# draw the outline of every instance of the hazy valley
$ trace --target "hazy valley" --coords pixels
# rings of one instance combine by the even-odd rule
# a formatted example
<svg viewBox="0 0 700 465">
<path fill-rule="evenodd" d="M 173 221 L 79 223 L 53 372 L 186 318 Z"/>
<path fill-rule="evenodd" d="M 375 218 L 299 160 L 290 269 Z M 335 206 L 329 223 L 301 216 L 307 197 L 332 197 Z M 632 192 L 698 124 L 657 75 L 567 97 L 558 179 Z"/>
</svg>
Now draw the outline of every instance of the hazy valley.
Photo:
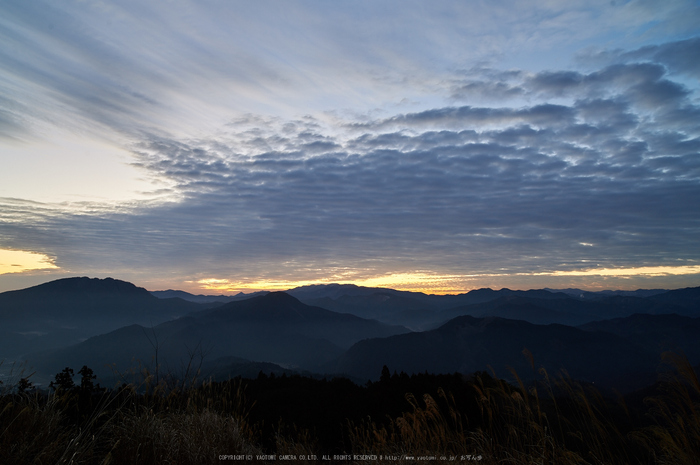
<svg viewBox="0 0 700 465">
<path fill-rule="evenodd" d="M 487 370 L 509 380 L 512 368 L 525 379 L 534 377 L 540 367 L 554 375 L 564 368 L 574 379 L 627 392 L 655 382 L 663 351 L 685 353 L 692 365 L 700 362 L 700 288 L 627 292 L 599 292 L 539 290 L 522 291 L 481 289 L 458 295 L 435 295 L 349 285 L 306 286 L 282 292 L 232 296 L 197 296 L 180 291 L 150 292 L 126 282 L 113 279 L 68 278 L 25 289 L 0 294 L 0 315 L 3 335 L 0 350 L 7 371 L 9 363 L 21 364 L 37 385 L 45 385 L 64 367 L 90 366 L 105 385 L 137 376 L 145 369 L 160 376 L 181 377 L 199 368 L 201 377 L 223 379 L 262 370 L 348 377 L 359 383 L 378 379 L 383 366 L 404 373 L 470 373 Z"/>
</svg>

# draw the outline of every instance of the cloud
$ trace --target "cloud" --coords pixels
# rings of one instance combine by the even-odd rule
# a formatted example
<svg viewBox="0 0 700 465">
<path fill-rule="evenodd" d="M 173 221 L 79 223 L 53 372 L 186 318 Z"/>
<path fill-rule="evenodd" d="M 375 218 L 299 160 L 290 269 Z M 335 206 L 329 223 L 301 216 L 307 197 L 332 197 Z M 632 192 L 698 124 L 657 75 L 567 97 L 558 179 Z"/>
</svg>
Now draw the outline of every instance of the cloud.
<svg viewBox="0 0 700 465">
<path fill-rule="evenodd" d="M 519 70 L 497 70 L 493 63 L 524 55 L 538 62 L 538 69 L 549 69 L 559 57 L 553 51 L 604 37 L 630 35 L 628 28 L 649 26 L 645 40 L 659 40 L 669 34 L 653 29 L 660 24 L 673 25 L 680 31 L 691 31 L 699 8 L 691 1 L 665 2 L 663 7 L 636 2 L 616 6 L 605 2 L 540 3 L 464 5 L 461 1 L 427 5 L 416 2 L 363 3 L 362 7 L 330 5 L 312 1 L 263 2 L 246 5 L 212 2 L 204 4 L 179 0 L 168 6 L 123 0 L 112 2 L 3 2 L 0 29 L 4 46 L 0 52 L 0 93 L 13 105 L 12 115 L 0 115 L 0 133 L 9 137 L 23 131 L 40 138 L 47 127 L 59 126 L 105 138 L 131 140 L 143 131 L 183 138 L 220 124 L 233 113 L 273 113 L 290 119 L 296 114 L 339 110 L 366 111 L 408 98 L 425 103 L 442 83 L 451 81 L 453 98 L 479 100 L 479 95 L 506 100 L 522 97 L 525 91 L 517 83 Z M 681 72 L 692 72 L 697 38 L 645 47 L 629 52 L 605 52 L 621 63 L 651 61 Z M 469 68 L 461 82 L 453 82 L 455 69 Z M 3 132 L 8 120 L 16 125 Z"/>
<path fill-rule="evenodd" d="M 506 81 L 495 81 L 473 80 L 465 79 L 456 83 L 451 90 L 451 97 L 456 100 L 483 101 L 493 102 L 494 101 L 514 99 L 525 95 L 525 90 L 521 87 Z"/>
<path fill-rule="evenodd" d="M 624 277 L 647 276 L 687 275 L 700 275 L 700 266 L 696 265 L 686 265 L 684 266 L 665 266 L 647 267 L 625 268 L 604 268 L 583 270 L 567 271 L 557 271 L 550 273 L 544 273 L 545 275 L 562 276 L 620 276 Z"/>
<path fill-rule="evenodd" d="M 398 115 L 384 120 L 367 123 L 358 123 L 353 125 L 354 128 L 380 129 L 391 128 L 411 128 L 415 127 L 426 128 L 467 128 L 497 126 L 507 126 L 517 124 L 527 124 L 535 126 L 547 126 L 565 124 L 570 121 L 574 115 L 570 107 L 546 103 L 525 108 L 516 109 L 508 108 L 491 108 L 466 106 L 441 108 L 428 110 L 417 113 Z"/>
<path fill-rule="evenodd" d="M 657 63 L 664 66 L 673 74 L 687 75 L 696 78 L 700 78 L 700 65 L 696 58 L 700 50 L 700 37 L 691 37 L 683 40 L 652 45 L 647 45 L 632 51 L 618 50 L 603 50 L 589 51 L 579 54 L 579 62 L 595 65 L 602 63 L 628 63 L 645 62 Z"/>
<path fill-rule="evenodd" d="M 384 110 L 358 117 L 321 114 L 294 118 L 246 114 L 213 131 L 200 131 L 195 135 L 176 135 L 147 126 L 132 134 L 130 149 L 141 172 L 167 186 L 168 197 L 157 202 L 135 202 L 113 209 L 97 204 L 48 205 L 3 199 L 0 242 L 4 247 L 34 251 L 50 250 L 57 266 L 67 270 L 124 270 L 141 278 L 161 269 L 196 282 L 210 278 L 228 283 L 318 282 L 332 276 L 348 281 L 393 276 L 525 276 L 578 276 L 575 270 L 691 266 L 700 258 L 698 210 L 700 198 L 700 121 L 695 89 L 678 80 L 654 57 L 669 57 L 688 44 L 646 52 L 636 60 L 626 57 L 591 70 L 499 71 L 492 68 L 473 68 L 463 80 L 448 81 L 441 89 L 463 104 L 438 104 L 415 111 Z M 101 96 L 109 117 L 91 114 L 90 118 L 123 127 L 123 122 L 109 119 L 116 114 L 138 122 L 138 112 L 154 104 L 133 94 L 121 102 L 122 91 Z M 88 91 L 57 89 L 61 82 L 51 84 L 55 91 L 75 97 L 74 108 L 91 99 Z M 470 99 L 479 90 L 496 93 L 493 101 L 473 104 Z"/>
</svg>

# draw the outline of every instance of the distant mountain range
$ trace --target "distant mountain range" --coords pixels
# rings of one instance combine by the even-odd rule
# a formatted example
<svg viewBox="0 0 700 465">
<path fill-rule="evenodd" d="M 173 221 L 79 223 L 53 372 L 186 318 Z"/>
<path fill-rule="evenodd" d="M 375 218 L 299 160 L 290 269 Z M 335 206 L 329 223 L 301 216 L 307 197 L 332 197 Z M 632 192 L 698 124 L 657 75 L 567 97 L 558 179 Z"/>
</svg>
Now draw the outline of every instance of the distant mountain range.
<svg viewBox="0 0 700 465">
<path fill-rule="evenodd" d="M 285 292 L 308 304 L 341 313 L 349 313 L 363 318 L 374 319 L 388 324 L 401 325 L 417 331 L 433 329 L 457 316 L 468 315 L 479 317 L 492 316 L 522 320 L 538 324 L 554 323 L 575 325 L 598 320 L 627 316 L 636 313 L 656 314 L 675 313 L 688 316 L 700 316 L 700 299 L 697 288 L 673 291 L 663 290 L 613 291 L 590 292 L 577 289 L 553 290 L 532 290 L 524 291 L 505 289 L 498 290 L 480 289 L 457 295 L 429 295 L 422 293 L 380 288 L 363 287 L 349 284 L 331 284 L 298 287 Z M 176 296 L 193 302 L 239 300 L 265 293 L 241 294 L 234 296 L 197 296 L 179 291 L 156 291 L 155 296 Z"/>
<path fill-rule="evenodd" d="M 190 302 L 180 299 L 158 299 L 146 290 L 127 282 L 114 279 L 93 279 L 82 277 L 61 279 L 25 289 L 0 293 L 0 359 L 15 357 L 26 352 L 54 348 L 76 343 L 88 337 L 116 329 L 129 324 L 154 325 L 212 306 Z"/>
<path fill-rule="evenodd" d="M 37 379 L 46 380 L 66 366 L 90 366 L 103 378 L 141 366 L 153 373 L 181 376 L 194 366 L 203 369 L 203 375 L 232 376 L 260 371 L 340 373 L 357 380 L 377 379 L 383 366 L 406 372 L 471 372 L 491 368 L 500 376 L 510 376 L 509 366 L 526 379 L 542 367 L 553 375 L 565 368 L 572 377 L 601 386 L 629 390 L 654 380 L 663 350 L 683 351 L 695 365 L 700 362 L 700 288 L 592 293 L 578 290 L 534 290 L 526 291 L 481 289 L 458 295 L 437 295 L 337 284 L 300 287 L 289 291 L 230 296 L 197 296 L 180 291 L 149 291 L 115 279 L 67 278 L 27 289 L 0 294 L 0 358 L 22 357 L 36 372 Z"/>
<path fill-rule="evenodd" d="M 569 294 L 580 299 L 598 299 L 616 295 L 620 296 L 635 297 L 649 297 L 658 294 L 664 293 L 668 291 L 667 289 L 640 289 L 632 291 L 624 290 L 618 290 L 588 291 L 573 288 L 561 289 L 555 289 L 545 288 L 544 290 L 552 292 L 559 292 Z"/>
<path fill-rule="evenodd" d="M 37 361 L 34 366 L 42 373 L 50 373 L 65 366 L 87 364 L 104 376 L 115 370 L 123 373 L 137 361 L 154 373 L 157 365 L 162 372 L 180 374 L 183 363 L 204 356 L 209 360 L 233 356 L 256 362 L 269 362 L 285 367 L 310 370 L 316 370 L 339 356 L 354 343 L 366 338 L 383 337 L 408 332 L 406 328 L 395 326 L 306 305 L 289 295 L 281 292 L 275 292 L 241 301 L 231 302 L 212 309 L 198 312 L 148 328 L 138 325 L 132 325 L 92 338 L 70 347 L 33 354 L 29 358 Z"/>
<path fill-rule="evenodd" d="M 263 291 L 246 294 L 242 292 L 232 296 L 224 295 L 204 295 L 200 294 L 196 295 L 184 291 L 176 290 L 165 290 L 163 291 L 151 291 L 152 295 L 160 299 L 177 298 L 192 302 L 201 303 L 226 303 L 234 301 L 243 300 L 253 297 L 267 294 L 267 291 Z"/>
</svg>

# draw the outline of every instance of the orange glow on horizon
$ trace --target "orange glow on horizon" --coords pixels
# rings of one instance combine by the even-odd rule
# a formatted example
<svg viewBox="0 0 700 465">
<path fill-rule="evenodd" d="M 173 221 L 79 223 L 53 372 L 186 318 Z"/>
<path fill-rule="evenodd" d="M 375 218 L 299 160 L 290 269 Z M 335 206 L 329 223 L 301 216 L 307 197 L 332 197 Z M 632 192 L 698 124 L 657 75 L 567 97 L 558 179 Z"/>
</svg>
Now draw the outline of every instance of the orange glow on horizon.
<svg viewBox="0 0 700 465">
<path fill-rule="evenodd" d="M 579 277 L 594 277 L 627 279 L 700 274 L 700 266 L 686 265 L 682 266 L 666 266 L 619 268 L 600 268 L 579 270 L 521 273 L 446 274 L 441 274 L 419 271 L 408 273 L 391 273 L 383 275 L 351 279 L 335 276 L 323 279 L 301 280 L 277 280 L 263 279 L 239 280 L 216 278 L 201 279 L 193 283 L 201 290 L 216 291 L 226 293 L 250 292 L 263 290 L 270 291 L 282 291 L 308 285 L 351 284 L 368 287 L 385 288 L 430 294 L 456 294 L 468 292 L 474 289 L 491 286 L 481 284 L 486 281 L 503 280 L 532 277 L 574 278 Z M 584 288 L 607 288 L 597 282 L 594 286 L 580 286 Z M 568 284 L 562 287 L 572 287 Z"/>
<path fill-rule="evenodd" d="M 601 268 L 584 270 L 564 271 L 558 271 L 546 273 L 536 273 L 533 275 L 542 276 L 601 276 L 624 277 L 649 276 L 687 275 L 694 274 L 700 274 L 700 266 L 665 266 L 645 267 L 623 268 Z"/>
<path fill-rule="evenodd" d="M 20 273 L 35 270 L 60 269 L 54 263 L 52 259 L 48 256 L 40 253 L 17 250 L 0 249 L 0 274 Z"/>
<path fill-rule="evenodd" d="M 287 290 L 298 287 L 312 285 L 341 284 L 353 284 L 358 286 L 384 288 L 433 294 L 450 294 L 466 292 L 460 282 L 468 278 L 463 275 L 436 275 L 419 272 L 414 273 L 393 273 L 387 275 L 356 279 L 338 279 L 334 277 L 326 279 L 289 281 L 283 280 L 271 280 L 237 281 L 215 278 L 201 279 L 195 282 L 200 285 L 202 289 L 224 292 L 247 292 L 259 290 L 278 291 Z"/>
</svg>

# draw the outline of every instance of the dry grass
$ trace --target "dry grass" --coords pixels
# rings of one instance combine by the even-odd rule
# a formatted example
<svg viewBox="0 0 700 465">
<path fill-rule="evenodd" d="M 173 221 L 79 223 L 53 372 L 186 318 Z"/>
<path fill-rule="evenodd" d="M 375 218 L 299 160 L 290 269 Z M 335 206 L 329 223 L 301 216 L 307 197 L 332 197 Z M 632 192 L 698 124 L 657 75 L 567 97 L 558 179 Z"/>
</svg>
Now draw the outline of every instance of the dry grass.
<svg viewBox="0 0 700 465">
<path fill-rule="evenodd" d="M 369 419 L 362 425 L 349 425 L 350 437 L 353 453 L 358 454 L 376 455 L 390 458 L 378 462 L 394 462 L 394 457 L 403 457 L 403 463 L 407 462 L 406 456 L 475 455 L 477 451 L 470 444 L 469 435 L 463 426 L 461 416 L 455 409 L 453 400 L 441 388 L 438 393 L 447 406 L 447 411 L 443 412 L 432 396 L 425 394 L 420 403 L 413 394 L 407 394 L 406 399 L 414 409 L 391 421 L 388 427 L 379 426 Z"/>
<path fill-rule="evenodd" d="M 438 391 L 447 408 L 441 408 L 430 395 L 424 395 L 421 404 L 410 393 L 407 397 L 414 411 L 405 413 L 392 421 L 389 427 L 380 427 L 372 422 L 353 427 L 351 436 L 354 452 L 369 453 L 390 457 L 380 462 L 395 463 L 395 457 L 402 457 L 402 463 L 419 463 L 418 457 L 435 457 L 437 461 L 442 457 L 477 461 L 485 463 L 533 464 L 537 463 L 570 464 L 587 463 L 579 455 L 560 446 L 553 436 L 545 415 L 537 408 L 538 404 L 518 390 L 509 388 L 505 383 L 498 383 L 497 387 L 487 387 L 481 378 L 476 378 L 475 383 L 481 409 L 480 428 L 469 431 L 463 426 L 469 421 L 454 409 L 454 403 L 444 391 Z"/>
<path fill-rule="evenodd" d="M 197 412 L 170 412 L 156 413 L 147 409 L 136 415 L 130 414 L 122 416 L 110 429 L 114 446 L 107 455 L 104 463 L 114 463 L 145 464 L 163 463 L 185 465 L 219 463 L 219 454 L 256 454 L 260 452 L 248 442 L 238 423 L 234 418 L 205 409 Z"/>
<path fill-rule="evenodd" d="M 648 440 L 659 464 L 690 465 L 700 464 L 700 381 L 697 374 L 686 358 L 673 353 L 665 353 L 663 359 L 675 368 L 674 374 L 665 384 L 665 395 L 646 399 L 646 403 L 650 406 L 650 413 L 656 420 L 657 424 L 645 432 L 644 439 Z"/>
<path fill-rule="evenodd" d="M 113 446 L 105 458 L 105 463 L 153 464 L 164 463 L 181 465 L 219 463 L 219 455 L 253 455 L 261 453 L 253 444 L 253 430 L 248 426 L 243 408 L 244 403 L 240 385 L 229 384 L 223 389 L 215 390 L 212 384 L 205 384 L 196 389 L 170 389 L 162 383 L 156 386 L 146 386 L 148 393 L 139 395 L 134 388 L 123 396 L 127 400 L 108 427 Z"/>
<path fill-rule="evenodd" d="M 413 395 L 406 396 L 414 410 L 391 420 L 389 426 L 380 426 L 372 421 L 350 426 L 352 446 L 355 453 L 389 456 L 384 463 L 393 463 L 395 458 L 417 457 L 477 457 L 482 464 L 610 464 L 679 463 L 698 464 L 700 455 L 700 407 L 688 389 L 700 389 L 697 376 L 687 363 L 678 365 L 679 371 L 692 382 L 675 381 L 669 384 L 670 399 L 650 399 L 662 421 L 654 428 L 641 428 L 629 433 L 621 432 L 611 413 L 611 407 L 624 414 L 626 407 L 613 405 L 594 389 L 586 388 L 570 379 L 565 372 L 553 381 L 545 370 L 540 370 L 541 380 L 527 387 L 515 373 L 516 386 L 488 377 L 477 376 L 473 381 L 480 407 L 479 428 L 465 429 L 470 420 L 456 410 L 449 395 L 439 390 L 442 407 L 428 394 L 419 403 Z"/>
<path fill-rule="evenodd" d="M 439 389 L 437 397 L 406 395 L 411 410 L 380 424 L 368 418 L 363 424 L 347 424 L 351 453 L 381 456 L 379 463 L 412 463 L 411 457 L 454 458 L 458 461 L 477 460 L 485 464 L 700 464 L 700 380 L 685 358 L 667 354 L 666 359 L 674 364 L 676 376 L 666 381 L 664 394 L 647 399 L 648 415 L 656 423 L 627 432 L 619 430 L 619 419 L 611 413 L 613 406 L 618 414 L 625 411 L 625 405 L 615 406 L 595 391 L 584 387 L 563 375 L 553 379 L 541 370 L 539 382 L 526 385 L 519 377 L 515 386 L 490 377 L 474 377 L 471 385 L 478 397 L 478 418 L 467 418 L 457 409 L 451 394 Z M 320 455 L 317 442 L 307 431 L 300 431 L 289 425 L 278 425 L 274 451 L 262 451 L 256 429 L 248 423 L 241 384 L 231 383 L 205 384 L 196 389 L 175 388 L 159 385 L 142 386 L 140 391 L 133 386 L 80 398 L 75 392 L 66 394 L 12 393 L 6 390 L 0 398 L 0 464 L 197 464 L 220 463 L 219 455 L 287 454 L 297 456 Z"/>
<path fill-rule="evenodd" d="M 237 412 L 242 404 L 240 392 L 222 391 L 214 398 L 212 390 L 205 386 L 200 389 L 165 393 L 164 388 L 153 389 L 150 394 L 138 393 L 134 387 L 100 393 L 92 393 L 86 398 L 84 393 L 75 392 L 42 394 L 38 392 L 27 394 L 5 394 L 0 400 L 0 463 L 5 464 L 155 464 L 164 463 L 181 465 L 219 463 L 219 454 L 254 454 L 259 452 L 252 444 L 252 434 L 243 414 Z"/>
<path fill-rule="evenodd" d="M 110 403 L 113 399 L 105 396 L 91 411 L 90 415 L 76 422 L 65 412 L 69 404 L 75 400 L 65 396 L 55 395 L 45 396 L 35 392 L 30 394 L 5 395 L 0 402 L 0 463 L 25 464 L 67 464 L 100 463 L 102 445 L 108 441 L 104 425 L 110 424 Z"/>
</svg>

